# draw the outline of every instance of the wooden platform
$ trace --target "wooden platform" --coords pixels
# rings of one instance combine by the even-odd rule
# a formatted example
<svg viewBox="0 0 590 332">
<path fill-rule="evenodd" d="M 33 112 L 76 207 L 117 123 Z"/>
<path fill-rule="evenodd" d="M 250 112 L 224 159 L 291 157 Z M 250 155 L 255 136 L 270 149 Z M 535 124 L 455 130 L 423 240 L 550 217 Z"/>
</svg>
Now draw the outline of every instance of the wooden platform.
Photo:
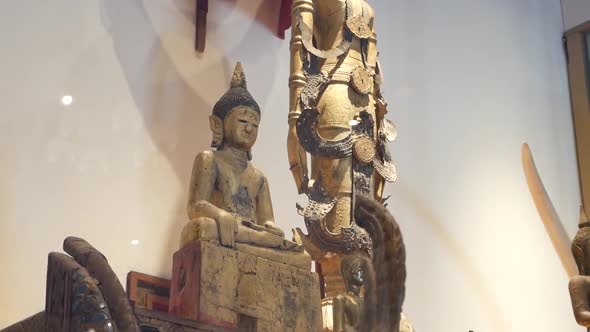
<svg viewBox="0 0 590 332">
<path fill-rule="evenodd" d="M 198 321 L 226 328 L 244 331 L 276 332 L 322 331 L 321 299 L 318 275 L 310 271 L 310 265 L 304 268 L 274 261 L 237 249 L 227 248 L 208 241 L 195 241 L 175 253 L 173 260 L 173 275 L 170 294 L 170 313 L 188 320 Z"/>
</svg>

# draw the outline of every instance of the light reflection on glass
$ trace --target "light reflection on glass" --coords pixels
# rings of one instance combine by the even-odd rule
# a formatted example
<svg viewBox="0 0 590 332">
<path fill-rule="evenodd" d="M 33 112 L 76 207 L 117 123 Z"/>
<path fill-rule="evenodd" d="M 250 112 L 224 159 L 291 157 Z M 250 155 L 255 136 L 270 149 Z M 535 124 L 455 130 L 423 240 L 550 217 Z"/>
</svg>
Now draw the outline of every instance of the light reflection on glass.
<svg viewBox="0 0 590 332">
<path fill-rule="evenodd" d="M 73 101 L 73 97 L 70 95 L 64 95 L 61 99 L 62 104 L 66 106 L 67 106 L 71 105 Z"/>
</svg>

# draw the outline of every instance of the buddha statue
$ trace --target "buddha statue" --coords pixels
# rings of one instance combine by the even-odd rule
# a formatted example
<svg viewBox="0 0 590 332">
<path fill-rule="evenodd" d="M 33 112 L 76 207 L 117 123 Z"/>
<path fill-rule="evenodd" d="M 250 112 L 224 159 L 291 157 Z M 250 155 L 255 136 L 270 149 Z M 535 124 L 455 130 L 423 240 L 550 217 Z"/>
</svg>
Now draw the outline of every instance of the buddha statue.
<svg viewBox="0 0 590 332">
<path fill-rule="evenodd" d="M 390 296 L 387 291 L 383 292 L 383 288 L 377 284 L 378 277 L 370 259 L 364 255 L 360 254 L 351 254 L 343 257 L 341 261 L 341 271 L 346 289 L 346 291 L 333 297 L 332 301 L 333 309 L 332 317 L 333 321 L 333 332 L 381 331 L 404 332 L 413 332 L 415 331 L 411 323 L 404 314 L 400 312 L 399 323 L 384 321 L 379 318 L 387 308 L 379 307 L 384 303 L 376 297 L 385 297 Z"/>
<path fill-rule="evenodd" d="M 343 258 L 341 264 L 342 273 L 346 287 L 346 292 L 339 294 L 333 298 L 333 332 L 346 332 L 369 331 L 373 330 L 374 321 L 374 317 L 368 316 L 372 314 L 373 307 L 365 305 L 365 297 L 375 296 L 373 288 L 375 282 L 375 278 L 369 258 L 358 255 L 348 255 Z M 364 298 L 361 294 L 361 290 L 364 286 Z"/>
<path fill-rule="evenodd" d="M 190 221 L 184 228 L 181 235 L 181 248 L 195 240 L 218 241 L 222 246 L 235 247 L 236 242 L 260 247 L 302 251 L 300 246 L 284 238 L 284 232 L 275 225 L 268 180 L 261 171 L 255 168 L 251 162 L 251 149 L 256 141 L 261 114 L 260 107 L 248 91 L 245 76 L 240 63 L 236 64 L 230 88 L 215 105 L 210 120 L 210 126 L 213 133 L 212 145 L 216 151 L 203 151 L 197 155 L 194 162 L 187 209 Z"/>
</svg>

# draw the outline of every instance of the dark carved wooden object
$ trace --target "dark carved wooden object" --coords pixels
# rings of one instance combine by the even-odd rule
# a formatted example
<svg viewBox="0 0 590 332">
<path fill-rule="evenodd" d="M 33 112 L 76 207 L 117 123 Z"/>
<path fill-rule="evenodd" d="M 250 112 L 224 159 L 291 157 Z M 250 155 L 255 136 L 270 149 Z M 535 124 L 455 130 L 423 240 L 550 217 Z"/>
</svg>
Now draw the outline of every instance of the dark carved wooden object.
<svg viewBox="0 0 590 332">
<path fill-rule="evenodd" d="M 139 320 L 141 332 L 222 332 L 227 332 L 238 331 L 234 329 L 213 326 L 205 323 L 184 319 L 170 314 L 142 309 L 136 309 L 135 312 Z"/>
<path fill-rule="evenodd" d="M 102 254 L 83 239 L 74 237 L 69 237 L 64 240 L 63 249 L 69 254 L 81 265 L 85 268 L 92 277 L 98 280 L 102 294 L 109 306 L 115 321 L 119 330 L 126 331 L 136 331 L 138 328 L 136 322 L 131 306 L 126 298 L 124 290 L 115 274 Z"/>
<path fill-rule="evenodd" d="M 196 15 L 195 24 L 196 28 L 195 33 L 195 47 L 196 51 L 200 52 L 204 52 L 206 40 L 206 27 L 208 8 L 208 0 L 197 0 L 196 5 Z"/>
</svg>

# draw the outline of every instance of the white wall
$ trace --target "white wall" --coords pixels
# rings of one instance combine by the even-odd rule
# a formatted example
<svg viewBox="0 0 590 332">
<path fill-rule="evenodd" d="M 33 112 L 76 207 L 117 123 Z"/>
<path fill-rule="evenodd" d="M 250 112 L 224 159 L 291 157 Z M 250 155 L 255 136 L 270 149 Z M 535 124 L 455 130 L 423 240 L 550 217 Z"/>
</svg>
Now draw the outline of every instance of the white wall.
<svg viewBox="0 0 590 332">
<path fill-rule="evenodd" d="M 129 0 L 0 1 L 0 60 L 2 113 L 0 119 L 0 250 L 0 328 L 44 308 L 46 253 L 60 250 L 62 240 L 69 235 L 81 235 L 104 253 L 123 282 L 128 271 L 135 270 L 167 277 L 185 215 L 186 192 L 193 156 L 208 146 L 210 138 L 206 118 L 218 97 L 226 90 L 235 60 L 243 61 L 251 91 L 265 112 L 253 161 L 269 176 L 277 221 L 286 230 L 303 224 L 295 211 L 296 196 L 286 161 L 288 42 L 275 38 L 265 25 L 274 25 L 278 1 L 246 0 L 212 1 L 209 16 L 207 52 L 198 58 L 193 52 L 193 0 L 155 1 Z M 405 310 L 419 331 L 455 332 L 582 331 L 574 322 L 567 293 L 567 279 L 529 196 L 520 162 L 520 143 L 529 142 L 547 187 L 570 235 L 575 232 L 580 201 L 564 59 L 561 44 L 562 23 L 559 0 L 405 0 L 371 2 L 376 9 L 381 57 L 392 118 L 400 129 L 400 137 L 392 146 L 401 179 L 390 187 L 390 206 L 403 228 L 408 254 L 408 285 Z M 60 105 L 60 96 L 71 93 L 75 100 L 69 108 Z M 132 238 L 142 241 L 136 248 L 130 245 Z"/>
<path fill-rule="evenodd" d="M 567 30 L 585 22 L 590 21 L 590 1 L 586 0 L 562 0 L 563 13 L 565 25 L 565 29 Z"/>
</svg>

